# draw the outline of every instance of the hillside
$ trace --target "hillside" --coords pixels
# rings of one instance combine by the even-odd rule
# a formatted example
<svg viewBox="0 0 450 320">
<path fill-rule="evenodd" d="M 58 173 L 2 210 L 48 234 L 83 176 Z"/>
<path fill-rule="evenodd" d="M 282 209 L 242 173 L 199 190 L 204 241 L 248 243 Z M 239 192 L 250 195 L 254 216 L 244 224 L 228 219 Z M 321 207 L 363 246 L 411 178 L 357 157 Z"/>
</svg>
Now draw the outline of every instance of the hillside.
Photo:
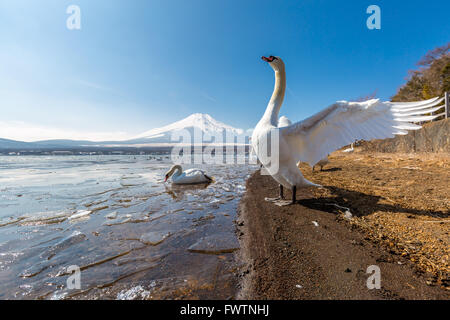
<svg viewBox="0 0 450 320">
<path fill-rule="evenodd" d="M 393 101 L 416 101 L 429 99 L 436 96 L 442 97 L 445 92 L 450 92 L 450 43 L 449 43 L 441 47 L 436 48 L 430 51 L 417 63 L 418 69 L 409 71 L 406 84 L 400 87 L 396 94 L 390 99 Z M 436 113 L 440 113 L 444 110 L 440 110 Z"/>
<path fill-rule="evenodd" d="M 438 121 L 424 124 L 421 130 L 411 131 L 406 135 L 402 136 L 396 136 L 395 138 L 380 140 L 373 140 L 368 142 L 364 141 L 360 145 L 363 151 L 387 153 L 393 153 L 397 152 L 404 153 L 419 152 L 450 153 L 450 118 Z"/>
</svg>

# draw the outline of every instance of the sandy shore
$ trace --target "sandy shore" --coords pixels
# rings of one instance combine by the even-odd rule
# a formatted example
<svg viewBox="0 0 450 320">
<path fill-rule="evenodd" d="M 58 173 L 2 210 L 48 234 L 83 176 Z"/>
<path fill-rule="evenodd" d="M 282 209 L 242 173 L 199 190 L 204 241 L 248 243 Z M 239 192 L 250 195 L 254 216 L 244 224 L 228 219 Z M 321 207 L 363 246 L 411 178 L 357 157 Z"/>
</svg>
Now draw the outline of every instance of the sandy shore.
<svg viewBox="0 0 450 320">
<path fill-rule="evenodd" d="M 240 275 L 241 287 L 238 298 L 261 299 L 449 299 L 448 281 L 449 229 L 448 200 L 449 156 L 365 154 L 356 152 L 349 155 L 341 153 L 334 154 L 323 172 L 312 173 L 310 167 L 302 166 L 302 170 L 307 178 L 326 187 L 322 189 L 301 190 L 298 194 L 298 203 L 292 206 L 280 207 L 265 201 L 264 197 L 275 197 L 278 193 L 278 186 L 270 176 L 261 176 L 258 170 L 247 182 L 247 191 L 241 202 L 238 221 L 239 237 L 241 245 L 240 258 L 244 265 Z M 381 271 L 381 289 L 368 290 L 366 282 L 369 276 L 366 272 L 370 265 L 377 265 Z M 350 219 L 344 217 L 345 210 L 334 205 L 348 208 L 352 215 Z"/>
</svg>

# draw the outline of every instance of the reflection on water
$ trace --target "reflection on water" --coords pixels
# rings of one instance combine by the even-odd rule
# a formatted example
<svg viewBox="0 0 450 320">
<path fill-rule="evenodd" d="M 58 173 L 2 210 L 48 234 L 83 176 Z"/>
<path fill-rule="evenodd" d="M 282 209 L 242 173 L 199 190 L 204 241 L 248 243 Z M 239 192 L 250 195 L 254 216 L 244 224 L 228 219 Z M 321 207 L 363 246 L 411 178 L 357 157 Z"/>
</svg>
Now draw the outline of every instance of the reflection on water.
<svg viewBox="0 0 450 320">
<path fill-rule="evenodd" d="M 234 231 L 237 204 L 245 189 L 245 181 L 253 167 L 246 165 L 208 165 L 198 166 L 214 176 L 215 182 L 209 185 L 175 186 L 163 183 L 163 175 L 170 164 L 168 159 L 161 161 L 154 157 L 142 156 L 26 156 L 22 157 L 0 157 L 0 299 L 62 299 L 66 298 L 95 299 L 227 298 L 234 295 L 233 252 L 238 246 Z M 74 264 L 81 269 L 81 289 L 67 289 L 66 282 L 70 275 L 66 269 Z"/>
</svg>

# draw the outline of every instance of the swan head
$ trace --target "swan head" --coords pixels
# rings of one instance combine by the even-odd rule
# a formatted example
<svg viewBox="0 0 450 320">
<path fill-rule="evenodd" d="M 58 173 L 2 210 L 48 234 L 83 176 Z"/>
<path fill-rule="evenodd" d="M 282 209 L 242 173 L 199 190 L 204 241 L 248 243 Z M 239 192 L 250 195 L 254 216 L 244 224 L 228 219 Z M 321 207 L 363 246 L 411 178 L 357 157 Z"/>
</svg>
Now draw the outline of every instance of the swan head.
<svg viewBox="0 0 450 320">
<path fill-rule="evenodd" d="M 170 169 L 170 170 L 165 173 L 165 177 L 164 182 L 168 182 L 167 181 L 177 170 L 181 173 L 182 170 L 180 165 L 173 165 Z"/>
<path fill-rule="evenodd" d="M 173 173 L 174 171 L 174 166 L 172 166 L 169 171 L 168 171 L 165 173 L 165 177 L 164 182 L 168 182 L 167 181 Z"/>
<path fill-rule="evenodd" d="M 268 57 L 262 56 L 262 60 L 263 60 L 269 63 L 269 64 L 275 72 L 283 71 L 285 67 L 284 64 L 284 63 L 280 57 L 272 56 L 272 55 Z"/>
</svg>

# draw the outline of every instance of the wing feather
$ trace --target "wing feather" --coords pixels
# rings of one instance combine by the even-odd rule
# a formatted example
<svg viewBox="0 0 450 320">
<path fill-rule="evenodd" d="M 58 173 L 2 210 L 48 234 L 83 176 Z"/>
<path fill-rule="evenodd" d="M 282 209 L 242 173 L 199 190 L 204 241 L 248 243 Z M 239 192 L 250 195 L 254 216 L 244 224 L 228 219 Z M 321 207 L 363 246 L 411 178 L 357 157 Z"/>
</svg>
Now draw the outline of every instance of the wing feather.
<svg viewBox="0 0 450 320">
<path fill-rule="evenodd" d="M 405 112 L 424 109 L 434 106 L 435 106 L 441 103 L 444 99 L 444 97 L 439 99 L 438 99 L 430 103 L 413 105 L 402 106 L 395 103 L 390 102 L 391 105 L 392 103 L 392 109 L 397 112 Z"/>
<path fill-rule="evenodd" d="M 435 107 L 443 100 L 438 97 L 424 101 L 400 103 L 394 102 L 380 102 L 378 98 L 362 102 L 355 102 L 339 101 L 318 113 L 302 121 L 279 129 L 282 136 L 289 145 L 291 151 L 295 156 L 297 161 L 303 161 L 313 165 L 330 153 L 357 140 L 362 139 L 366 140 L 392 138 L 396 135 L 404 135 L 409 130 L 416 130 L 422 127 L 413 122 L 432 120 L 440 115 L 426 115 L 438 110 L 443 106 Z"/>
<path fill-rule="evenodd" d="M 436 106 L 438 107 L 429 108 L 425 109 L 417 110 L 402 112 L 395 112 L 394 115 L 399 116 L 403 116 L 418 115 L 428 113 L 432 113 L 444 107 L 442 106 Z"/>
<path fill-rule="evenodd" d="M 398 108 L 412 106 L 419 106 L 428 104 L 436 102 L 439 98 L 440 97 L 436 97 L 426 100 L 411 102 L 391 102 L 389 101 L 384 103 L 395 105 Z"/>
</svg>

